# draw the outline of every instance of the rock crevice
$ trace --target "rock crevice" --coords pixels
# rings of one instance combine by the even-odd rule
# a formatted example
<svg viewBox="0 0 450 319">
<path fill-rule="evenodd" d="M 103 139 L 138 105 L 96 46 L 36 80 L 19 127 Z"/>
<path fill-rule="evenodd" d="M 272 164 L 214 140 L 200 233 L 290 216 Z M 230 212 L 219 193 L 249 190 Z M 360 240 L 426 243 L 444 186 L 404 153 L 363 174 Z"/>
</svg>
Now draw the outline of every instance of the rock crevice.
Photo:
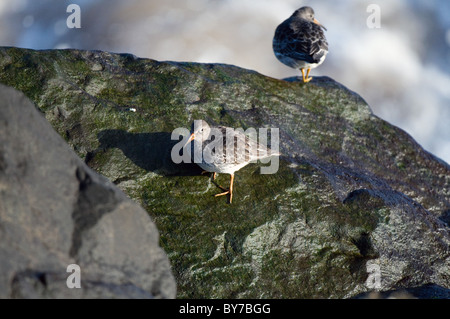
<svg viewBox="0 0 450 319">
<path fill-rule="evenodd" d="M 83 162 L 54 130 L 31 102 L 21 92 L 0 84 L 0 122 L 5 124 L 0 127 L 0 298 L 175 298 L 176 286 L 167 257 L 159 245 L 159 233 L 147 213 L 124 195 L 122 191 L 86 166 Z M 69 275 L 66 268 L 73 263 L 80 267 L 81 289 L 69 289 L 66 283 Z"/>
</svg>

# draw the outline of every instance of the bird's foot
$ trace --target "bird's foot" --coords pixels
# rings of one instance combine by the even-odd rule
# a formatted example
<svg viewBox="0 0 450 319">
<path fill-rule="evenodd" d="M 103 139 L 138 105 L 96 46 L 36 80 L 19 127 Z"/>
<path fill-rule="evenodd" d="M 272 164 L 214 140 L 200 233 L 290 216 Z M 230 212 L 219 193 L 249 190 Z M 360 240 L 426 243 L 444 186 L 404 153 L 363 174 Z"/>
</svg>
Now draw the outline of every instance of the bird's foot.
<svg viewBox="0 0 450 319">
<path fill-rule="evenodd" d="M 306 74 L 305 73 L 305 69 L 301 69 L 303 81 L 305 83 L 311 82 L 310 81 L 314 78 L 310 77 L 309 78 L 309 74 L 311 70 L 312 69 L 307 69 Z"/>
<path fill-rule="evenodd" d="M 215 197 L 225 196 L 226 195 L 230 194 L 230 190 L 222 189 L 226 191 L 225 192 L 218 194 L 215 195 Z"/>
<path fill-rule="evenodd" d="M 225 196 L 226 195 L 230 195 L 228 203 L 231 204 L 232 202 L 232 197 L 233 195 L 231 191 L 230 190 L 226 190 L 225 192 L 218 194 L 215 195 L 215 197 Z"/>
</svg>

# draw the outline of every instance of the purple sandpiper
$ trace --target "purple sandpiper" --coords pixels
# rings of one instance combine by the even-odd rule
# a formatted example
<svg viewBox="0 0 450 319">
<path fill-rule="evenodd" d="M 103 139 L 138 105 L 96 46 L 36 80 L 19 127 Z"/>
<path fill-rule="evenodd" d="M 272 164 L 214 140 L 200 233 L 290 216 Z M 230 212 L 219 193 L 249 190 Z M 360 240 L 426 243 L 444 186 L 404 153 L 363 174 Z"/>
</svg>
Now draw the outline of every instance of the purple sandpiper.
<svg viewBox="0 0 450 319">
<path fill-rule="evenodd" d="M 269 148 L 257 142 L 245 135 L 243 131 L 237 130 L 224 126 L 210 127 L 206 121 L 202 120 L 197 120 L 192 124 L 190 137 L 184 146 L 188 145 L 191 141 L 195 142 L 191 145 L 194 150 L 196 145 L 201 152 L 201 161 L 195 161 L 201 168 L 207 172 L 212 172 L 213 183 L 216 177 L 216 173 L 226 173 L 231 175 L 229 190 L 215 184 L 225 192 L 215 195 L 215 197 L 229 195 L 229 203 L 231 203 L 233 198 L 233 185 L 235 172 L 239 170 L 251 162 L 272 156 L 280 156 L 280 152 L 275 152 Z M 195 150 L 190 154 L 195 158 Z M 216 142 L 221 136 L 223 141 Z M 216 140 L 215 147 L 212 146 Z M 231 151 L 230 146 L 234 148 Z M 209 154 L 209 156 L 203 156 Z"/>
<path fill-rule="evenodd" d="M 292 16 L 279 25 L 276 30 L 273 40 L 273 50 L 278 60 L 290 67 L 301 70 L 304 84 L 312 80 L 309 74 L 311 69 L 315 68 L 323 63 L 328 52 L 328 44 L 323 31 L 327 29 L 319 23 L 315 18 L 313 8 L 305 6 L 295 11 Z"/>
</svg>

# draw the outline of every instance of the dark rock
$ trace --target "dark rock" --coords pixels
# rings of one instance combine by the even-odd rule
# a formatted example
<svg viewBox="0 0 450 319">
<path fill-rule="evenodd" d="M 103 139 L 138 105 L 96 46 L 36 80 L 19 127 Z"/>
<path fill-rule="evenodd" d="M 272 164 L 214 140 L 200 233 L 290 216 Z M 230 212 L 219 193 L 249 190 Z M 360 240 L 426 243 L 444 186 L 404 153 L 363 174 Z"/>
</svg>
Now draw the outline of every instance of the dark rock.
<svg viewBox="0 0 450 319">
<path fill-rule="evenodd" d="M 392 290 L 381 292 L 376 292 L 364 293 L 353 298 L 358 299 L 450 299 L 450 289 L 445 288 L 437 285 L 431 284 L 427 284 L 422 286 L 410 288 L 401 289 L 397 290 Z"/>
<path fill-rule="evenodd" d="M 65 50 L 37 51 L 3 47 L 0 51 L 0 81 L 20 89 L 33 100 L 56 130 L 91 167 L 114 182 L 129 196 L 141 204 L 152 217 L 161 233 L 161 244 L 168 253 L 177 280 L 179 297 L 218 298 L 338 298 L 355 296 L 375 289 L 368 282 L 377 266 L 380 279 L 378 290 L 387 291 L 433 284 L 446 289 L 450 289 L 450 234 L 447 220 L 450 207 L 450 166 L 427 152 L 406 133 L 375 116 L 362 98 L 330 78 L 316 77 L 308 84 L 299 83 L 298 79 L 278 80 L 231 65 L 163 62 L 104 52 Z M 213 198 L 217 191 L 194 165 L 180 166 L 171 162 L 169 154 L 175 142 L 170 139 L 172 130 L 181 126 L 188 129 L 193 119 L 205 119 L 211 124 L 221 124 L 236 128 L 263 127 L 279 128 L 282 154 L 279 171 L 273 175 L 259 175 L 260 164 L 248 165 L 236 174 L 233 205 L 226 205 L 226 198 Z M 112 213 L 100 203 L 87 206 L 99 219 L 109 218 Z M 69 237 L 66 251 L 77 251 L 78 239 Z M 217 183 L 227 185 L 229 177 L 221 174 Z M 11 163 L 0 156 L 0 167 Z M 87 242 L 83 232 L 81 246 Z"/>
<path fill-rule="evenodd" d="M 0 84 L 0 298 L 175 298 L 176 287 L 167 257 L 159 246 L 159 234 L 154 224 L 144 210 L 127 198 L 119 189 L 85 165 L 22 93 Z M 71 264 L 79 264 L 81 289 L 69 289 L 66 282 L 71 273 L 66 269 Z"/>
</svg>

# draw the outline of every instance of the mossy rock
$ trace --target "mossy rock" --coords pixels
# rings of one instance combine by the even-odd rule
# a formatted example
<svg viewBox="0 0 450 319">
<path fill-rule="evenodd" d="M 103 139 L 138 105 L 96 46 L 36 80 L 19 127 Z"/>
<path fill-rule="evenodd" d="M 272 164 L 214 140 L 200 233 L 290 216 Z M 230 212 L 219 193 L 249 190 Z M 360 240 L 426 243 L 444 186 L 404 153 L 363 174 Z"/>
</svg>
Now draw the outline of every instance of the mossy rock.
<svg viewBox="0 0 450 319">
<path fill-rule="evenodd" d="M 165 62 L 137 58 L 131 55 L 92 51 L 66 50 L 37 51 L 15 48 L 0 48 L 0 82 L 22 90 L 36 104 L 56 130 L 88 165 L 111 180 L 145 208 L 157 225 L 161 235 L 161 244 L 169 256 L 178 286 L 178 298 L 335 298 L 350 297 L 372 290 L 366 282 L 368 275 L 367 263 L 380 265 L 381 290 L 414 287 L 432 283 L 446 289 L 450 288 L 449 227 L 446 217 L 450 208 L 450 166 L 422 149 L 409 135 L 374 115 L 361 97 L 330 78 L 318 77 L 305 85 L 296 78 L 280 80 L 231 65 Z M 281 157 L 278 173 L 271 175 L 260 175 L 261 164 L 250 164 L 236 173 L 233 205 L 227 204 L 225 197 L 214 198 L 218 190 L 195 164 L 173 164 L 170 155 L 171 149 L 179 141 L 170 139 L 172 131 L 179 127 L 188 128 L 194 119 L 204 119 L 211 124 L 243 128 L 279 128 Z M 228 185 L 229 175 L 219 175 L 218 184 Z"/>
</svg>

